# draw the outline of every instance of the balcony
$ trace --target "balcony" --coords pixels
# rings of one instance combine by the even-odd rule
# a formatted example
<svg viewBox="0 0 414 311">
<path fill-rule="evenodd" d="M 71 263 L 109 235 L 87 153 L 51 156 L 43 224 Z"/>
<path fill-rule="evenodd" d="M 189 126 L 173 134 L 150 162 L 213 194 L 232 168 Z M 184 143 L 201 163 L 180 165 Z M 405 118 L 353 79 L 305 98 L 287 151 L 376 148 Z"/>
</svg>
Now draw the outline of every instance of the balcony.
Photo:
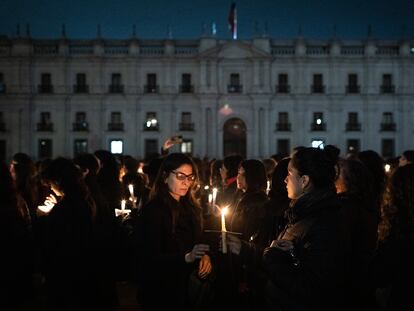
<svg viewBox="0 0 414 311">
<path fill-rule="evenodd" d="M 346 131 L 361 131 L 361 124 L 359 123 L 348 123 L 350 122 L 346 123 Z"/>
<path fill-rule="evenodd" d="M 150 85 L 145 85 L 144 88 L 144 92 L 147 93 L 151 94 L 152 93 L 154 94 L 159 93 L 159 85 L 155 85 L 149 84 Z"/>
<path fill-rule="evenodd" d="M 360 93 L 360 86 L 358 85 L 347 85 L 346 88 L 346 93 L 349 94 L 356 94 Z"/>
<path fill-rule="evenodd" d="M 47 94 L 53 93 L 53 85 L 45 84 L 41 84 L 39 85 L 38 86 L 38 93 Z"/>
<path fill-rule="evenodd" d="M 381 127 L 380 125 L 381 131 L 386 131 L 395 132 L 396 130 L 396 123 L 381 123 Z"/>
<path fill-rule="evenodd" d="M 276 123 L 276 131 L 291 131 L 291 123 L 287 123 L 283 122 L 285 123 Z"/>
<path fill-rule="evenodd" d="M 280 85 L 276 85 L 276 92 L 279 93 L 283 93 L 285 94 L 290 93 L 290 85 L 284 84 L 278 84 Z"/>
<path fill-rule="evenodd" d="M 0 83 L 0 94 L 1 94 L 4 93 L 2 94 L 6 93 L 6 84 L 4 83 Z"/>
<path fill-rule="evenodd" d="M 125 92 L 124 91 L 124 85 L 118 84 L 112 84 L 110 85 L 109 86 L 109 93 L 117 93 L 117 94 Z"/>
<path fill-rule="evenodd" d="M 180 93 L 194 93 L 194 86 L 192 85 L 180 85 Z"/>
<path fill-rule="evenodd" d="M 0 125 L 0 132 L 6 132 L 6 124 L 3 122 L 1 122 Z"/>
<path fill-rule="evenodd" d="M 158 124 L 154 125 L 147 126 L 147 122 L 145 122 L 143 126 L 143 130 L 146 131 L 159 131 L 159 126 Z"/>
<path fill-rule="evenodd" d="M 37 131 L 42 132 L 53 132 L 53 123 L 37 123 Z"/>
<path fill-rule="evenodd" d="M 395 93 L 395 85 L 381 85 L 381 89 L 380 87 L 381 93 L 386 94 L 391 94 Z"/>
<path fill-rule="evenodd" d="M 326 86 L 322 85 L 316 84 L 318 85 L 312 85 L 311 88 L 312 93 L 325 93 L 325 87 Z"/>
<path fill-rule="evenodd" d="M 76 93 L 89 93 L 89 85 L 79 84 L 75 85 L 73 85 L 73 92 Z"/>
<path fill-rule="evenodd" d="M 179 130 L 182 131 L 194 131 L 194 123 L 179 123 Z"/>
<path fill-rule="evenodd" d="M 82 131 L 85 132 L 89 131 L 89 124 L 86 122 L 76 122 L 74 123 L 73 124 L 73 131 L 82 132 Z"/>
<path fill-rule="evenodd" d="M 108 131 L 124 131 L 124 124 L 122 123 L 108 123 Z"/>
<path fill-rule="evenodd" d="M 231 84 L 227 85 L 228 94 L 229 93 L 242 93 L 243 91 L 243 85 L 232 85 Z"/>
<path fill-rule="evenodd" d="M 326 131 L 326 123 L 316 124 L 318 123 L 311 123 L 311 131 Z"/>
</svg>

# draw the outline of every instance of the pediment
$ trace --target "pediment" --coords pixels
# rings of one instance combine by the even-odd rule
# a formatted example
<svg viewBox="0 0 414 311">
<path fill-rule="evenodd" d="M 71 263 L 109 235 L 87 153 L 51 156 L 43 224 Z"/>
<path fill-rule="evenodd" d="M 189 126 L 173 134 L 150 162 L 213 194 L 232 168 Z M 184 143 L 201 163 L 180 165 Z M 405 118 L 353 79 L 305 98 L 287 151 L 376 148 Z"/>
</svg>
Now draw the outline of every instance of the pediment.
<svg viewBox="0 0 414 311">
<path fill-rule="evenodd" d="M 236 59 L 257 58 L 270 57 L 271 55 L 255 47 L 251 44 L 244 43 L 236 41 L 230 41 L 206 51 L 199 56 L 206 57 L 212 57 L 228 59 Z"/>
</svg>

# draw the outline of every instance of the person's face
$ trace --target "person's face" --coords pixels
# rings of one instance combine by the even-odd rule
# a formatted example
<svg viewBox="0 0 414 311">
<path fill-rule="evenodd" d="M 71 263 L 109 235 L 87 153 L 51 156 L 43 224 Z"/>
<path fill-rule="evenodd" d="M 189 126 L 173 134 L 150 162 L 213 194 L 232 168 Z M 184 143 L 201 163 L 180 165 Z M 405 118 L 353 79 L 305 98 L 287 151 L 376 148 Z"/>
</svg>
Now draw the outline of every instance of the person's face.
<svg viewBox="0 0 414 311">
<path fill-rule="evenodd" d="M 245 171 L 243 167 L 240 167 L 238 171 L 237 180 L 237 188 L 243 191 L 246 191 L 247 187 L 245 173 Z"/>
<path fill-rule="evenodd" d="M 193 172 L 192 166 L 188 164 L 183 164 L 175 170 L 169 173 L 166 179 L 166 182 L 168 186 L 170 194 L 178 201 L 181 197 L 186 195 L 189 189 L 195 180 L 195 176 Z"/>
<path fill-rule="evenodd" d="M 407 158 L 403 155 L 401 155 L 399 159 L 399 165 L 400 167 L 404 166 L 408 164 Z"/>
<path fill-rule="evenodd" d="M 16 162 L 12 161 L 9 166 L 9 170 L 12 178 L 13 180 L 17 180 L 16 179 L 15 164 L 15 163 Z"/>
<path fill-rule="evenodd" d="M 303 195 L 305 187 L 306 187 L 307 183 L 305 176 L 299 176 L 298 171 L 292 166 L 290 161 L 288 168 L 288 173 L 285 179 L 286 187 L 287 187 L 288 197 L 291 199 L 297 199 L 301 196 Z"/>
<path fill-rule="evenodd" d="M 340 173 L 336 181 L 335 180 L 335 185 L 337 193 L 342 193 L 346 192 L 346 186 L 344 180 L 343 174 L 343 170 L 341 168 Z"/>
</svg>

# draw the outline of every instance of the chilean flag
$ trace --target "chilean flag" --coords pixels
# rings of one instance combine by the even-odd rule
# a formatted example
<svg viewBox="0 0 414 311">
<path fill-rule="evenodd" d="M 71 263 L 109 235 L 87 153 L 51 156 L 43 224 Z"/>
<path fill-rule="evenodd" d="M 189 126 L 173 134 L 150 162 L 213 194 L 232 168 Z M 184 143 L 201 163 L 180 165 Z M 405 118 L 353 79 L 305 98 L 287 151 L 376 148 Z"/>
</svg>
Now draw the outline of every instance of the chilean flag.
<svg viewBox="0 0 414 311">
<path fill-rule="evenodd" d="M 232 1 L 228 17 L 229 30 L 231 31 L 233 39 L 237 39 L 237 18 L 236 3 Z"/>
</svg>

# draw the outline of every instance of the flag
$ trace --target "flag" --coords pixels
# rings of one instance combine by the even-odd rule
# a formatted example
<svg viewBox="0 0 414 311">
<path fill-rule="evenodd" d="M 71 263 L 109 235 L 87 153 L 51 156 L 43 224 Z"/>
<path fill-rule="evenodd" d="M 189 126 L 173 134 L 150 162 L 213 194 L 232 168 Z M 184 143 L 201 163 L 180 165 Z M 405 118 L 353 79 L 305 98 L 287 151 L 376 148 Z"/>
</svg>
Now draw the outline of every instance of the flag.
<svg viewBox="0 0 414 311">
<path fill-rule="evenodd" d="M 234 2 L 231 3 L 229 14 L 228 17 L 229 30 L 231 31 L 233 39 L 237 39 L 237 18 L 236 3 Z"/>
</svg>

